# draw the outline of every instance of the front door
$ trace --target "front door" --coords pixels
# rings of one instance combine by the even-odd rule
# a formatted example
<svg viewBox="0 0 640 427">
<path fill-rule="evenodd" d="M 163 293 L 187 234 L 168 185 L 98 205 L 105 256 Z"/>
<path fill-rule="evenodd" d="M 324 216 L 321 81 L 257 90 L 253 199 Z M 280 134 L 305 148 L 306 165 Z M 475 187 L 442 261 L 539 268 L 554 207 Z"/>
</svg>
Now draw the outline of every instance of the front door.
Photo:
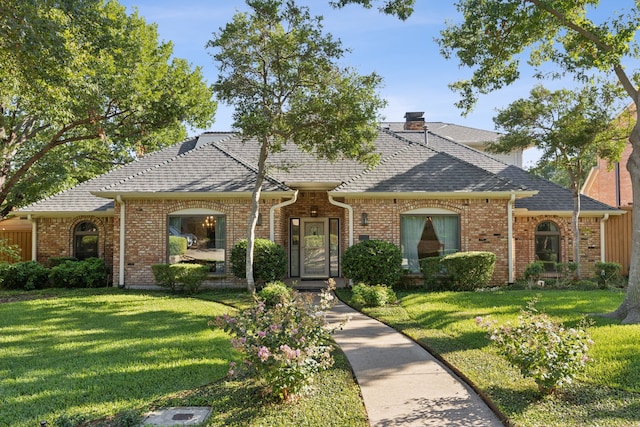
<svg viewBox="0 0 640 427">
<path fill-rule="evenodd" d="M 302 265 L 301 278 L 325 278 L 329 276 L 329 240 L 327 237 L 328 223 L 328 219 L 312 218 L 307 219 L 302 219 L 301 224 L 302 227 L 301 252 Z"/>
</svg>

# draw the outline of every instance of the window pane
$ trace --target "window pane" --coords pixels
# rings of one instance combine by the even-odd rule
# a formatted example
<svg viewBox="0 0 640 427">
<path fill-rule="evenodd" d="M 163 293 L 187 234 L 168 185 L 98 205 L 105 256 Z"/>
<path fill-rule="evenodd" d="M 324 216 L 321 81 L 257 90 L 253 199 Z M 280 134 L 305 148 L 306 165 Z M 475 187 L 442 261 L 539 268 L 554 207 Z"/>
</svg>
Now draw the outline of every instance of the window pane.
<svg viewBox="0 0 640 427">
<path fill-rule="evenodd" d="M 74 256 L 80 260 L 82 260 L 93 257 L 98 257 L 98 228 L 91 222 L 85 221 L 78 224 L 74 230 Z"/>
<path fill-rule="evenodd" d="M 192 216 L 170 216 L 168 220 L 169 252 L 171 263 L 181 262 L 208 265 L 211 272 L 220 273 L 225 273 L 226 235 L 226 216 L 212 215 L 194 215 Z M 176 251 L 176 243 L 171 242 L 180 239 L 186 240 L 186 251 Z"/>
<path fill-rule="evenodd" d="M 459 251 L 459 223 L 457 215 L 401 215 L 401 241 L 403 257 L 403 267 L 415 273 L 420 272 L 419 259 L 436 256 L 440 256 Z"/>
</svg>

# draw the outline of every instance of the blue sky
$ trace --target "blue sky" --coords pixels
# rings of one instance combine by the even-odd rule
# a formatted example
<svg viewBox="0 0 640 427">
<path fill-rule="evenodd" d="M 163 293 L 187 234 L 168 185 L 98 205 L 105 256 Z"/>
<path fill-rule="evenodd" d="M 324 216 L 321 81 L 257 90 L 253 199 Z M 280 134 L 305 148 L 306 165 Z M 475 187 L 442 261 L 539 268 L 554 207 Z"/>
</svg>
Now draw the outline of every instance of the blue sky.
<svg viewBox="0 0 640 427">
<path fill-rule="evenodd" d="M 361 74 L 376 72 L 384 78 L 381 94 L 389 104 L 381 113 L 386 121 L 402 121 L 406 111 L 425 111 L 425 120 L 446 122 L 494 131 L 493 117 L 497 109 L 504 108 L 517 98 L 526 97 L 536 82 L 530 69 L 523 69 L 521 79 L 510 87 L 481 97 L 474 111 L 464 118 L 454 104 L 459 96 L 448 88 L 448 84 L 470 76 L 470 69 L 459 69 L 457 61 L 443 59 L 434 40 L 447 22 L 454 22 L 460 19 L 452 1 L 435 1 L 417 0 L 413 15 L 406 21 L 379 13 L 375 8 L 368 10 L 353 4 L 341 10 L 331 9 L 328 0 L 297 0 L 309 7 L 312 15 L 323 15 L 324 30 L 342 41 L 344 47 L 351 50 L 342 60 L 342 65 L 354 67 Z M 248 9 L 243 0 L 120 0 L 130 14 L 135 6 L 148 23 L 156 23 L 161 40 L 173 42 L 175 56 L 187 59 L 193 66 L 200 66 L 207 81 L 212 84 L 217 78 L 217 68 L 211 56 L 212 51 L 205 48 L 206 42 L 238 12 Z M 212 130 L 230 130 L 232 121 L 233 108 L 220 103 Z M 525 167 L 535 160 L 536 156 L 532 149 L 525 153 Z M 549 89 L 562 87 L 562 82 L 544 83 Z"/>
</svg>

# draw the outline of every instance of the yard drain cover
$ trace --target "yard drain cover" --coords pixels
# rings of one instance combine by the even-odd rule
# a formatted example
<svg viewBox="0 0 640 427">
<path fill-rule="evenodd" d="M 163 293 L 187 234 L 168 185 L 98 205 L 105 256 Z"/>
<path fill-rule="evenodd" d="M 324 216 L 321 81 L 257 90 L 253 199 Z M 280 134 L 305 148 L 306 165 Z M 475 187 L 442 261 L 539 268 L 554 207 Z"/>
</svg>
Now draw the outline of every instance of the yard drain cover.
<svg viewBox="0 0 640 427">
<path fill-rule="evenodd" d="M 199 424 L 204 422 L 210 414 L 212 408 L 206 407 L 173 407 L 154 411 L 148 414 L 143 423 L 144 426 L 186 426 Z"/>
</svg>

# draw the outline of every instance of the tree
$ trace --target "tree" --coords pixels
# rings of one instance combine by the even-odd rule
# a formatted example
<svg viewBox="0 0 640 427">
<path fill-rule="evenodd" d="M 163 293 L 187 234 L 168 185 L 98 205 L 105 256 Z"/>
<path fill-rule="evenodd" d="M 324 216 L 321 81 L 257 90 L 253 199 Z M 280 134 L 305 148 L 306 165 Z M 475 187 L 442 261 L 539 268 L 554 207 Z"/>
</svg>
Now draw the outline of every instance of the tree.
<svg viewBox="0 0 640 427">
<path fill-rule="evenodd" d="M 622 61 L 639 58 L 639 46 L 635 36 L 640 20 L 640 12 L 637 2 L 628 12 L 615 12 L 612 17 L 599 24 L 587 15 L 598 11 L 599 0 L 460 0 L 456 5 L 464 20 L 460 23 L 450 24 L 441 34 L 438 42 L 445 58 L 458 57 L 461 66 L 473 69 L 471 78 L 458 81 L 450 86 L 462 96 L 457 105 L 467 112 L 472 109 L 479 95 L 507 86 L 519 78 L 521 59 L 528 54 L 528 62 L 536 68 L 548 62 L 557 66 L 556 76 L 568 75 L 585 82 L 597 74 L 614 75 L 618 82 L 637 107 L 640 102 L 637 74 L 633 76 L 624 66 Z M 623 323 L 640 323 L 640 232 L 640 134 L 640 125 L 636 123 L 629 137 L 633 150 L 627 166 L 633 182 L 633 211 L 632 260 L 629 275 L 629 283 L 624 301 L 611 316 L 622 319 Z"/>
<path fill-rule="evenodd" d="M 193 69 L 182 59 L 172 58 L 172 44 L 159 42 L 156 27 L 148 24 L 135 13 L 129 16 L 124 8 L 115 1 L 91 0 L 58 1 L 50 0 L 0 0 L 0 149 L 0 216 L 4 216 L 14 207 L 32 202 L 108 170 L 115 165 L 130 161 L 137 155 L 186 137 L 185 123 L 197 127 L 206 127 L 211 123 L 216 108 L 211 87 L 204 83 L 200 68 Z"/>
<path fill-rule="evenodd" d="M 413 13 L 413 5 L 415 4 L 415 0 L 383 0 L 381 5 L 379 6 L 379 10 L 383 13 L 397 16 L 400 20 L 405 20 Z M 376 0 L 338 0 L 334 1 L 330 1 L 330 3 L 333 7 L 342 8 L 349 4 L 358 4 L 368 9 L 371 8 Z"/>
<path fill-rule="evenodd" d="M 537 86 L 532 90 L 529 98 L 516 100 L 506 108 L 499 111 L 494 119 L 497 129 L 507 132 L 501 139 L 489 146 L 489 151 L 499 153 L 508 153 L 516 149 L 525 149 L 532 145 L 541 151 L 541 162 L 550 162 L 559 170 L 565 171 L 569 179 L 569 187 L 572 193 L 574 205 L 572 218 L 573 240 L 573 261 L 580 265 L 580 234 L 579 230 L 580 202 L 580 192 L 585 174 L 591 168 L 593 159 L 598 156 L 613 163 L 619 161 L 626 140 L 625 135 L 619 136 L 625 130 L 613 125 L 613 117 L 610 113 L 615 91 L 600 90 L 593 86 L 585 86 L 580 91 L 560 90 L 553 92 L 541 86 Z M 579 267 L 577 273 L 580 278 Z"/>
<path fill-rule="evenodd" d="M 340 42 L 322 33 L 321 18 L 310 16 L 307 8 L 296 6 L 293 1 L 271 0 L 247 0 L 251 13 L 237 13 L 229 23 L 217 33 L 207 46 L 217 50 L 213 57 L 218 64 L 219 76 L 213 87 L 220 100 L 235 106 L 234 127 L 240 129 L 244 143 L 256 143 L 260 146 L 257 170 L 257 178 L 253 190 L 247 232 L 246 276 L 248 289 L 254 292 L 253 266 L 253 251 L 259 201 L 269 153 L 283 151 L 287 143 L 292 143 L 317 157 L 332 160 L 345 157 L 372 164 L 378 161 L 372 142 L 377 134 L 375 126 L 379 109 L 385 105 L 375 91 L 382 80 L 375 74 L 361 76 L 350 69 L 341 69 L 336 62 L 345 54 Z"/>
</svg>

